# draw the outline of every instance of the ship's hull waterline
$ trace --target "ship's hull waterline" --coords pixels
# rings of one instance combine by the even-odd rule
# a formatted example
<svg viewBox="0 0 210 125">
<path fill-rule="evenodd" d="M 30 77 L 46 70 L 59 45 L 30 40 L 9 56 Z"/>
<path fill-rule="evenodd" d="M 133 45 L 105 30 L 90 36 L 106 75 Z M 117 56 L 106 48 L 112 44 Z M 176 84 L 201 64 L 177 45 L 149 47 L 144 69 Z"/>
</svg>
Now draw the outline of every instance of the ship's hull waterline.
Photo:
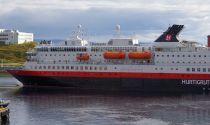
<svg viewBox="0 0 210 125">
<path fill-rule="evenodd" d="M 124 73 L 109 73 L 77 72 L 57 72 L 59 71 L 53 72 L 26 71 L 16 70 L 10 70 L 9 73 L 10 73 L 21 82 L 22 82 L 25 87 L 29 86 L 32 87 L 66 87 L 78 89 L 92 90 L 101 91 L 99 90 L 112 91 L 116 91 L 149 92 L 191 92 L 208 91 L 210 87 L 210 77 L 204 75 L 192 74 L 185 75 L 173 74 L 154 74 L 148 73 L 140 74 L 134 73 L 136 74 Z"/>
</svg>

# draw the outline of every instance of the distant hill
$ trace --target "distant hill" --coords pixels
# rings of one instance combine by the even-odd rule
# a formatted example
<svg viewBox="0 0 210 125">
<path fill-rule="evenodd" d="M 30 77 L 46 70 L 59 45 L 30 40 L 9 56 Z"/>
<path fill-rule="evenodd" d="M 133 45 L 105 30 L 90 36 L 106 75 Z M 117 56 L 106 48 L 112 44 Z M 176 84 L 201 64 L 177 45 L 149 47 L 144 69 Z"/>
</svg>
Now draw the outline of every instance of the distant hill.
<svg viewBox="0 0 210 125">
<path fill-rule="evenodd" d="M 26 52 L 31 49 L 35 47 L 37 43 L 35 42 L 31 42 L 29 43 L 19 44 L 5 45 L 1 45 L 0 48 L 0 62 L 1 64 L 3 59 L 3 62 L 4 66 L 13 66 L 22 65 L 26 60 Z"/>
</svg>

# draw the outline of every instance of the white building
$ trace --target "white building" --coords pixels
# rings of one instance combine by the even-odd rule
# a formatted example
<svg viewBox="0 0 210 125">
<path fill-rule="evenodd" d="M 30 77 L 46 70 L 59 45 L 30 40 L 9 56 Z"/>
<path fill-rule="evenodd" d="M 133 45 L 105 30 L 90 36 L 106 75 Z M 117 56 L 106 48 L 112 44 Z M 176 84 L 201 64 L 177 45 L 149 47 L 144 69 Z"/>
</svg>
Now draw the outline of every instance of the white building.
<svg viewBox="0 0 210 125">
<path fill-rule="evenodd" d="M 0 44 L 21 44 L 27 42 L 32 42 L 33 40 L 33 33 L 31 33 L 19 32 L 18 30 L 14 30 L 0 29 Z"/>
</svg>

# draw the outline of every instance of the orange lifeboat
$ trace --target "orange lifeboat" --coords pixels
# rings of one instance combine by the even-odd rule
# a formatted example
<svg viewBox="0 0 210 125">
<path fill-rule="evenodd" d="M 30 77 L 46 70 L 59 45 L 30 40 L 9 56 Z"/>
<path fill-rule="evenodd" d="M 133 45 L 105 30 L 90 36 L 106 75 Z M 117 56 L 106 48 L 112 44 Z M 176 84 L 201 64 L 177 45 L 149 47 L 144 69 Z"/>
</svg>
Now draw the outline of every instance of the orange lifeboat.
<svg viewBox="0 0 210 125">
<path fill-rule="evenodd" d="M 105 59 L 125 59 L 126 54 L 124 53 L 126 52 L 105 52 L 103 55 Z"/>
<path fill-rule="evenodd" d="M 150 52 L 130 52 L 128 55 L 129 59 L 151 59 L 152 55 L 152 53 Z"/>
<path fill-rule="evenodd" d="M 77 54 L 76 58 L 78 59 L 76 60 L 83 61 L 88 61 L 90 57 L 89 54 L 85 53 L 79 53 L 81 54 Z"/>
</svg>

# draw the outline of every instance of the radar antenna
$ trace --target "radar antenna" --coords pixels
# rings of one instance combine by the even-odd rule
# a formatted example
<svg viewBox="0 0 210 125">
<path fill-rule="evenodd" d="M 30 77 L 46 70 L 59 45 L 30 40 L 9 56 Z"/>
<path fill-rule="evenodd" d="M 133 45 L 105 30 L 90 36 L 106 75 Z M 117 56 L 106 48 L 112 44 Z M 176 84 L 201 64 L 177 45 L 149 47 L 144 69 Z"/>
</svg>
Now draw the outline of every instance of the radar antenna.
<svg viewBox="0 0 210 125">
<path fill-rule="evenodd" d="M 118 23 L 116 26 L 115 33 L 116 31 L 116 36 L 119 37 L 121 36 L 121 27 Z"/>
<path fill-rule="evenodd" d="M 77 30 L 72 31 L 72 34 L 71 39 L 76 40 L 74 39 L 79 39 L 83 40 L 85 35 L 86 35 L 83 28 L 81 24 L 79 24 L 76 29 Z"/>
</svg>

